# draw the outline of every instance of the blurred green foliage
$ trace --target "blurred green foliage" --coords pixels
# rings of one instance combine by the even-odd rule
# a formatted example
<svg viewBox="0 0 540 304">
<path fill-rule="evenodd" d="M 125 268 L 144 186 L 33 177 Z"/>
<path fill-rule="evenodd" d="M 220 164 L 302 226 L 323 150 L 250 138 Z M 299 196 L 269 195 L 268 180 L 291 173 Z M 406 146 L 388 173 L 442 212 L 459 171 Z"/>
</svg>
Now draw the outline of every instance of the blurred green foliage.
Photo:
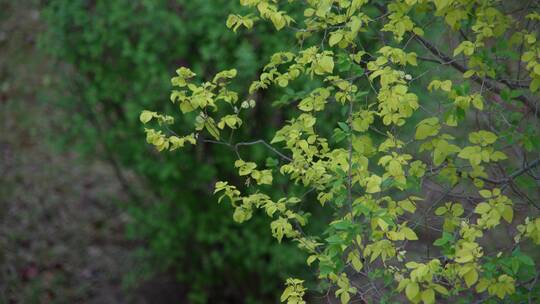
<svg viewBox="0 0 540 304">
<path fill-rule="evenodd" d="M 257 303 L 274 302 L 285 277 L 291 272 L 299 273 L 297 267 L 306 258 L 290 245 L 278 245 L 267 232 L 268 222 L 262 219 L 251 220 L 247 229 L 240 229 L 229 217 L 230 209 L 219 205 L 211 197 L 213 177 L 234 174 L 224 168 L 234 159 L 231 151 L 204 146 L 168 154 L 159 155 L 140 140 L 145 137 L 137 117 L 142 109 L 157 105 L 174 106 L 163 102 L 169 98 L 171 76 L 177 66 L 188 66 L 200 75 L 210 75 L 219 70 L 234 67 L 242 71 L 241 83 L 246 83 L 257 77 L 257 70 L 281 44 L 290 42 L 291 37 L 275 35 L 263 28 L 251 33 L 247 40 L 229 31 L 223 26 L 229 12 L 238 11 L 238 2 L 226 0 L 112 0 L 51 0 L 43 13 L 49 29 L 41 40 L 42 46 L 60 62 L 70 64 L 65 79 L 66 91 L 56 99 L 69 115 L 65 123 L 69 131 L 56 138 L 68 149 L 75 149 L 83 155 L 105 159 L 113 165 L 130 199 L 127 204 L 133 220 L 128 228 L 129 237 L 146 241 L 138 252 L 141 262 L 136 279 L 170 271 L 190 290 L 189 297 L 193 303 L 213 302 Z M 265 105 L 260 108 L 256 118 L 260 127 L 250 137 L 264 137 L 265 130 L 261 127 L 271 125 L 272 115 L 265 114 Z M 124 172 L 130 172 L 142 180 L 143 187 L 134 184 Z M 254 147 L 246 150 L 262 157 L 262 147 Z"/>
</svg>

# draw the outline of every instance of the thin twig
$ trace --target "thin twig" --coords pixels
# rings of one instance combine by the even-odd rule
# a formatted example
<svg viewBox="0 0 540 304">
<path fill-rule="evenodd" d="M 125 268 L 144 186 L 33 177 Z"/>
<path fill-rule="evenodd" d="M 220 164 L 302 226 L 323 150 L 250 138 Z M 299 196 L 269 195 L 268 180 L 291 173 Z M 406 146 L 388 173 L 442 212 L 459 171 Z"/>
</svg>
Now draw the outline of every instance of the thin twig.
<svg viewBox="0 0 540 304">
<path fill-rule="evenodd" d="M 456 61 L 446 54 L 442 52 L 434 45 L 425 39 L 419 36 L 415 35 L 414 38 L 424 46 L 428 50 L 434 55 L 454 68 L 464 74 L 468 69 L 466 66 L 462 65 Z M 502 89 L 492 82 L 499 82 L 503 84 L 512 89 L 516 89 L 511 82 L 504 80 L 498 80 L 491 78 L 487 77 L 483 78 L 476 75 L 472 75 L 471 79 L 479 84 L 485 81 L 485 87 L 489 90 L 499 95 L 502 93 Z M 521 102 L 539 118 L 540 118 L 540 112 L 536 111 L 536 106 L 534 102 L 524 95 L 514 98 Z"/>
</svg>

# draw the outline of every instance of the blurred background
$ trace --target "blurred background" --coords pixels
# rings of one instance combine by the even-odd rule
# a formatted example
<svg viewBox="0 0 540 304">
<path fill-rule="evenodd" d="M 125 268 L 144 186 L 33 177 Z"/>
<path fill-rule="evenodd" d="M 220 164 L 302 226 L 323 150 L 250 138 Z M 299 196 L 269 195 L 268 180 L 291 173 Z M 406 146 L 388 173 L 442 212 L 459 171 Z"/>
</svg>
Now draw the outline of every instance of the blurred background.
<svg viewBox="0 0 540 304">
<path fill-rule="evenodd" d="M 145 142 L 138 116 L 142 109 L 174 111 L 169 101 L 170 79 L 178 66 L 188 66 L 201 75 L 213 75 L 217 70 L 235 67 L 242 72 L 238 83 L 244 86 L 257 76 L 257 70 L 279 46 L 293 40 L 286 33 L 278 35 L 264 25 L 245 36 L 235 35 L 224 26 L 227 14 L 239 9 L 238 1 L 222 0 L 0 0 L 0 303 L 275 303 L 282 289 L 284 279 L 292 273 L 299 275 L 306 257 L 292 245 L 279 245 L 271 236 L 266 219 L 258 217 L 241 226 L 231 220 L 232 208 L 217 203 L 212 193 L 216 175 L 231 179 L 233 156 L 229 151 L 210 151 L 217 148 L 203 146 L 173 153 L 158 154 Z M 263 137 L 280 119 L 280 110 L 275 110 L 272 116 L 264 113 L 271 106 L 270 102 L 261 106 L 252 115 L 256 123 L 248 137 Z M 261 147 L 251 147 L 249 151 L 255 160 L 264 159 Z M 271 101 L 271 90 L 264 98 Z"/>
</svg>

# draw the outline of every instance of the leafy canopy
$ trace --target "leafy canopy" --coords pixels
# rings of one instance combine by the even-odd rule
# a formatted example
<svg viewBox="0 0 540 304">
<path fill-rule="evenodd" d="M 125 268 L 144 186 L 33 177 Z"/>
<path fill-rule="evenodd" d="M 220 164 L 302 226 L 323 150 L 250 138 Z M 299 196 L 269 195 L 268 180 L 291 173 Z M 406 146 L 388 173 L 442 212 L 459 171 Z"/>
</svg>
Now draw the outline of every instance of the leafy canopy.
<svg viewBox="0 0 540 304">
<path fill-rule="evenodd" d="M 234 165 L 245 182 L 243 186 L 227 181 L 216 182 L 215 193 L 230 202 L 234 210 L 233 219 L 238 222 L 249 221 L 259 209 L 272 219 L 270 230 L 279 243 L 289 238 L 307 253 L 307 264 L 314 268 L 321 283 L 319 291 L 333 294 L 344 304 L 357 299 L 364 302 L 389 303 L 406 299 L 413 303 L 435 303 L 438 298 L 453 301 L 531 300 L 538 296 L 537 272 L 533 259 L 540 243 L 540 223 L 535 170 L 540 160 L 529 160 L 539 152 L 537 91 L 540 85 L 540 48 L 533 25 L 540 20 L 540 15 L 532 11 L 537 4 L 510 4 L 492 0 L 403 0 L 381 1 L 353 0 L 317 0 L 298 1 L 240 0 L 251 12 L 246 15 L 230 15 L 225 25 L 236 32 L 253 29 L 261 21 L 269 21 L 278 30 L 294 31 L 298 43 L 274 54 L 244 96 L 230 89 L 229 84 L 238 74 L 236 69 L 225 70 L 209 80 L 200 80 L 189 68 L 181 67 L 174 78 L 171 100 L 185 116 L 194 118 L 193 127 L 179 135 L 171 131 L 175 123 L 173 117 L 149 111 L 142 112 L 140 119 L 146 126 L 147 141 L 160 150 L 175 150 L 186 145 L 212 143 L 229 147 L 238 158 Z M 297 100 L 288 100 L 291 116 L 268 142 L 262 139 L 249 142 L 235 141 L 235 130 L 250 124 L 247 113 L 259 105 L 253 96 L 271 87 L 287 88 L 304 79 L 315 80 L 320 85 Z M 309 229 L 310 216 L 305 207 L 318 202 L 333 217 L 322 232 Z M 306 290 L 301 279 L 288 279 L 280 301 L 290 303 L 305 303 Z M 271 158 L 265 166 L 240 155 L 238 147 L 245 145 L 265 145 Z M 306 191 L 300 195 L 283 191 L 278 198 L 268 192 L 283 176 Z M 328 113 L 341 113 L 331 132 L 324 126 Z M 489 244 L 494 237 L 507 239 L 503 244 Z M 442 34 L 449 37 L 440 47 L 436 43 Z M 302 11 L 304 17 L 293 19 L 290 13 Z"/>
</svg>

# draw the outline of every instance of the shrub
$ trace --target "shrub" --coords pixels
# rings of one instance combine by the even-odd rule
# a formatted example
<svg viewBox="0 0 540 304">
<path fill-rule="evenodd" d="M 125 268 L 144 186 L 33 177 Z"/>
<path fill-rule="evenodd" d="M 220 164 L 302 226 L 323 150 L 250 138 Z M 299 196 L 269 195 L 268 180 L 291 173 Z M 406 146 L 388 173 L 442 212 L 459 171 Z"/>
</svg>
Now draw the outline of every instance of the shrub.
<svg viewBox="0 0 540 304">
<path fill-rule="evenodd" d="M 241 223 L 260 218 L 257 208 L 271 218 L 270 231 L 279 243 L 289 238 L 308 254 L 307 261 L 321 283 L 319 292 L 334 295 L 343 303 L 398 303 L 407 299 L 413 303 L 435 303 L 436 299 L 460 303 L 534 302 L 539 300 L 538 273 L 535 263 L 540 242 L 540 225 L 538 197 L 539 133 L 538 89 L 540 85 L 540 47 L 534 26 L 540 19 L 533 2 L 411 0 L 379 1 L 350 0 L 292 1 L 242 0 L 240 4 L 253 9 L 249 14 L 228 16 L 227 26 L 235 30 L 256 28 L 261 20 L 270 22 L 278 30 L 295 32 L 298 44 L 284 45 L 263 68 L 263 74 L 248 87 L 252 95 L 272 87 L 288 87 L 296 81 L 318 78 L 320 85 L 300 98 L 289 100 L 291 118 L 269 138 L 257 137 L 252 140 L 236 139 L 234 135 L 253 120 L 248 113 L 261 104 L 239 95 L 229 85 L 237 75 L 237 69 L 227 69 L 207 79 L 184 67 L 178 68 L 171 97 L 184 116 L 181 122 L 192 121 L 194 126 L 179 133 L 170 131 L 177 120 L 169 115 L 147 110 L 141 112 L 140 119 L 146 126 L 146 139 L 160 151 L 211 143 L 229 148 L 236 157 L 234 166 L 245 183 L 232 180 L 216 182 L 215 189 L 220 201 L 228 201 L 234 210 L 233 220 Z M 306 292 L 301 279 L 289 278 L 281 298 L 282 302 L 303 304 Z M 318 202 L 332 217 L 322 229 L 311 228 L 308 209 Z M 278 160 L 265 164 L 239 152 L 240 146 L 265 145 L 268 155 Z M 328 132 L 328 113 L 342 113 L 331 125 L 332 131 Z M 292 17 L 289 12 L 303 12 L 303 17 Z M 286 187 L 290 184 L 298 185 L 291 191 Z"/>
<path fill-rule="evenodd" d="M 257 77 L 259 66 L 279 44 L 285 44 L 289 35 L 276 36 L 267 34 L 267 29 L 255 31 L 250 39 L 240 41 L 236 35 L 223 27 L 227 12 L 239 7 L 237 3 L 224 0 L 173 1 L 169 0 L 145 1 L 120 0 L 114 1 L 53 0 L 48 2 L 44 15 L 49 29 L 42 39 L 42 45 L 62 63 L 67 63 L 72 67 L 65 80 L 70 91 L 59 96 L 59 105 L 68 112 L 69 132 L 57 136 L 66 149 L 75 149 L 87 156 L 108 160 L 114 167 L 129 197 L 127 204 L 132 220 L 127 229 L 131 238 L 145 240 L 145 245 L 138 250 L 142 268 L 134 270 L 136 278 L 162 272 L 171 272 L 190 289 L 190 298 L 194 303 L 213 302 L 267 302 L 275 297 L 277 288 L 289 269 L 296 269 L 302 258 L 293 246 L 278 246 L 262 233 L 267 230 L 266 219 L 255 220 L 247 229 L 242 229 L 227 219 L 228 209 L 214 204 L 210 197 L 215 175 L 231 175 L 231 170 L 225 165 L 233 160 L 231 155 L 218 153 L 220 149 L 208 146 L 169 155 L 159 155 L 139 144 L 143 130 L 138 122 L 138 114 L 143 109 L 169 99 L 170 75 L 175 65 L 187 65 L 202 75 L 210 75 L 229 65 L 242 67 L 241 81 L 248 82 Z M 272 119 L 262 112 L 252 114 L 260 123 L 261 129 L 251 134 L 264 134 Z M 160 110 L 171 112 L 175 105 L 164 103 Z M 261 149 L 251 149 L 254 158 L 263 154 Z M 143 188 L 130 177 L 131 172 L 140 179 Z"/>
</svg>

